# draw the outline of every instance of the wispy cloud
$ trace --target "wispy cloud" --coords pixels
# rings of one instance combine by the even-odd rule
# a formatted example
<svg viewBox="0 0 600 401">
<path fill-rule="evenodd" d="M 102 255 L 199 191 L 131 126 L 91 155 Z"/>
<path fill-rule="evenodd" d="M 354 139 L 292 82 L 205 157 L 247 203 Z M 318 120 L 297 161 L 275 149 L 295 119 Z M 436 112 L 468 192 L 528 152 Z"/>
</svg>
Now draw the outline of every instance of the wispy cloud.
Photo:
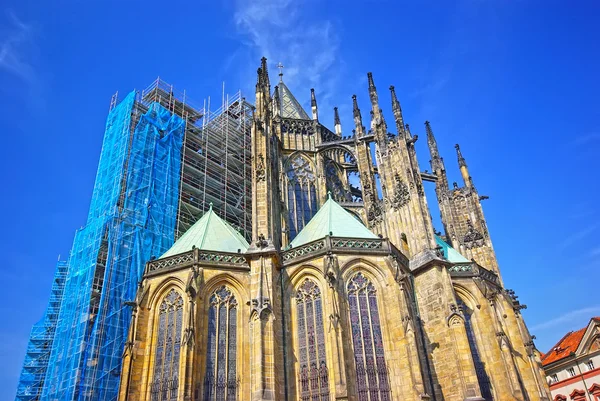
<svg viewBox="0 0 600 401">
<path fill-rule="evenodd" d="M 306 14 L 307 7 L 300 2 L 291 0 L 258 0 L 254 1 L 238 1 L 234 17 L 237 29 L 249 39 L 257 64 L 260 57 L 264 56 L 268 58 L 272 72 L 276 63 L 281 62 L 285 65 L 284 74 L 286 83 L 302 89 L 315 88 L 319 97 L 319 106 L 327 106 L 334 88 L 338 81 L 336 74 L 331 67 L 340 59 L 339 38 L 331 20 L 315 18 Z M 308 91 L 306 95 L 296 94 L 301 102 L 308 98 Z M 276 74 L 271 73 L 271 82 L 276 82 Z"/>
<path fill-rule="evenodd" d="M 592 142 L 600 142 L 600 132 L 592 132 L 594 133 L 589 133 L 581 135 L 575 138 L 572 144 L 577 146 L 586 145 Z"/>
<path fill-rule="evenodd" d="M 590 256 L 600 256 L 600 246 L 593 248 L 590 252 Z"/>
<path fill-rule="evenodd" d="M 564 251 L 572 245 L 578 242 L 586 237 L 592 233 L 598 228 L 599 224 L 597 223 L 591 225 L 569 235 L 560 242 L 557 246 L 557 251 Z"/>
<path fill-rule="evenodd" d="M 15 15 L 12 11 L 8 10 L 6 13 L 6 21 L 0 31 L 0 71 L 22 80 L 28 83 L 32 83 L 36 77 L 36 73 L 34 67 L 30 58 L 34 44 L 34 30 L 32 25 L 24 22 Z"/>
<path fill-rule="evenodd" d="M 531 331 L 537 331 L 546 329 L 566 324 L 571 323 L 583 317 L 588 317 L 600 312 L 600 305 L 596 305 L 598 306 L 594 306 L 571 311 L 564 314 L 558 317 L 542 323 L 535 325 L 531 326 Z"/>
</svg>

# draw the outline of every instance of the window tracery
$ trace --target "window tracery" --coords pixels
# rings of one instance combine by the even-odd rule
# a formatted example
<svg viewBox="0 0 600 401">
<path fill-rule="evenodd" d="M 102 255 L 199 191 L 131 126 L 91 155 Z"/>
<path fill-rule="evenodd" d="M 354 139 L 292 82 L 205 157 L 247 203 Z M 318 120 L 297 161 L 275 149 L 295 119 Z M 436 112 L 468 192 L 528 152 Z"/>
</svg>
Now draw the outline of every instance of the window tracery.
<svg viewBox="0 0 600 401">
<path fill-rule="evenodd" d="M 318 207 L 317 202 L 316 185 L 315 187 L 316 176 L 308 160 L 301 156 L 297 155 L 291 159 L 286 173 L 288 181 L 288 216 L 289 238 L 291 241 L 316 213 Z"/>
<path fill-rule="evenodd" d="M 375 288 L 369 279 L 359 272 L 352 277 L 348 283 L 347 288 L 354 355 L 357 379 L 357 400 L 362 401 L 390 401 L 390 393 L 388 375 L 385 359 L 382 336 Z"/>
<path fill-rule="evenodd" d="M 472 322 L 472 310 L 467 307 L 467 306 L 461 298 L 457 297 L 457 301 L 459 308 L 463 311 L 466 331 L 471 353 L 475 368 L 482 397 L 488 400 L 493 400 L 490 379 L 485 369 L 485 365 L 481 358 L 478 348 L 475 334 Z"/>
<path fill-rule="evenodd" d="M 236 359 L 237 351 L 237 301 L 228 287 L 222 286 L 214 291 L 209 300 L 206 366 L 206 371 L 204 385 L 204 401 L 233 401 L 237 399 L 238 384 Z"/>
<path fill-rule="evenodd" d="M 296 297 L 298 338 L 299 342 L 299 354 L 300 370 L 298 380 L 301 401 L 329 401 L 329 390 L 328 371 L 326 363 L 325 341 L 322 306 L 322 299 L 320 290 L 314 281 L 307 278 L 297 290 Z"/>
<path fill-rule="evenodd" d="M 160 304 L 158 315 L 158 332 L 153 373 L 153 379 L 151 387 L 151 397 L 152 401 L 166 401 L 177 400 L 179 366 L 179 362 L 181 343 L 183 304 L 183 298 L 175 289 L 171 289 Z"/>
</svg>

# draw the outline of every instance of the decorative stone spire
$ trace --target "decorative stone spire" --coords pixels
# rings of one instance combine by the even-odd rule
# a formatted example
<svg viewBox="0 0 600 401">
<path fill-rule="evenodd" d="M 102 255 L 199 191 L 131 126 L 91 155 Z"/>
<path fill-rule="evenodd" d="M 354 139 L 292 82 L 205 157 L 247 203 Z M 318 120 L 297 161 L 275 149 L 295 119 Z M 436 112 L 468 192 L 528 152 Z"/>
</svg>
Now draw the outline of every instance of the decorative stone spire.
<svg viewBox="0 0 600 401">
<path fill-rule="evenodd" d="M 336 135 L 340 136 L 342 133 L 341 121 L 339 116 L 338 107 L 334 107 L 334 127 Z"/>
<path fill-rule="evenodd" d="M 364 128 L 362 120 L 362 118 L 360 110 L 358 106 L 356 94 L 352 96 L 353 102 L 353 113 L 355 125 L 356 135 L 360 137 L 364 134 Z"/>
<path fill-rule="evenodd" d="M 276 116 L 281 116 L 281 100 L 278 86 L 275 86 L 274 90 L 273 99 L 273 115 Z"/>
<path fill-rule="evenodd" d="M 262 73 L 262 69 L 259 67 L 257 70 L 257 76 L 256 91 L 258 92 L 263 85 L 262 79 L 263 75 Z"/>
<path fill-rule="evenodd" d="M 459 165 L 459 167 L 465 167 L 467 166 L 466 161 L 463 156 L 461 152 L 459 144 L 455 144 L 455 148 L 457 152 L 457 156 Z"/>
<path fill-rule="evenodd" d="M 431 164 L 433 172 L 437 174 L 440 172 L 445 171 L 445 167 L 443 162 L 443 158 L 441 158 L 438 150 L 437 143 L 430 125 L 429 121 L 425 122 L 428 146 L 430 151 L 431 159 Z"/>
<path fill-rule="evenodd" d="M 269 75 L 268 74 L 267 61 L 266 57 L 262 57 L 261 62 L 261 69 L 263 77 L 263 85 L 267 87 L 270 87 Z"/>
<path fill-rule="evenodd" d="M 311 102 L 312 116 L 313 120 L 318 120 L 318 110 L 317 103 L 316 99 L 315 92 L 314 88 L 311 88 Z"/>
<path fill-rule="evenodd" d="M 406 133 L 404 128 L 404 124 L 401 106 L 397 98 L 394 85 L 389 88 L 390 89 L 392 101 L 392 108 L 395 120 L 397 131 L 399 135 L 404 134 L 406 137 Z M 409 138 L 405 138 L 408 140 Z"/>
<path fill-rule="evenodd" d="M 459 144 L 456 144 L 455 147 L 457 154 L 458 162 L 462 178 L 466 187 L 472 187 L 472 182 L 467 166 L 466 161 L 463 156 L 461 151 L 460 148 Z"/>
<path fill-rule="evenodd" d="M 372 104 L 372 108 L 375 113 L 379 111 L 378 99 L 378 95 L 374 83 L 373 77 L 371 72 L 368 72 L 369 95 Z"/>
<path fill-rule="evenodd" d="M 388 135 L 387 126 L 382 112 L 378 103 L 378 94 L 374 82 L 372 73 L 370 71 L 368 74 L 369 93 L 372 107 L 371 112 L 371 122 L 372 132 L 375 137 L 379 154 L 383 156 L 387 155 Z"/>
</svg>

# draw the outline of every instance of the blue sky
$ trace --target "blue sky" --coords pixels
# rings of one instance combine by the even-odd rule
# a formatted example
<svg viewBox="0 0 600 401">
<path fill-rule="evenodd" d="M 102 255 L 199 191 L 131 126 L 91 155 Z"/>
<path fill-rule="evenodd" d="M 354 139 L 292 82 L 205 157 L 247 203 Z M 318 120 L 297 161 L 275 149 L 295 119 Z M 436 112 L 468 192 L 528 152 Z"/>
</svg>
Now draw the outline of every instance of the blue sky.
<svg viewBox="0 0 600 401">
<path fill-rule="evenodd" d="M 458 0 L 445 2 L 365 1 L 360 2 L 267 0 L 219 3 L 176 0 L 168 2 L 146 1 L 5 0 L 0 7 L 0 123 L 3 141 L 0 169 L 2 224 L 0 238 L 2 290 L 0 300 L 0 400 L 13 398 L 31 325 L 41 317 L 45 308 L 57 256 L 68 254 L 75 230 L 85 223 L 111 94 L 142 88 L 160 76 L 199 102 L 208 97 L 220 100 L 223 81 L 227 92 L 242 89 L 251 100 L 259 57 L 268 56 L 273 82 L 276 78 L 274 65 L 280 61 L 286 66 L 284 80 L 303 104 L 308 104 L 311 86 L 316 89 L 322 122 L 333 124 L 332 106 L 340 106 L 345 133 L 351 130 L 351 94 L 356 93 L 365 118 L 369 107 L 365 73 L 372 70 L 388 123 L 393 128 L 388 86 L 395 85 L 407 120 L 422 139 L 417 143 L 422 169 L 429 169 L 423 122 L 430 120 L 452 181 L 460 181 L 453 145 L 459 142 L 479 192 L 491 197 L 483 205 L 505 283 L 530 307 L 523 312 L 540 349 L 546 352 L 566 331 L 583 327 L 592 315 L 600 315 L 598 292 L 600 257 L 597 159 L 600 149 L 599 53 L 598 2 L 580 0 L 574 8 L 561 1 Z M 430 187 L 429 204 L 436 203 Z"/>
</svg>

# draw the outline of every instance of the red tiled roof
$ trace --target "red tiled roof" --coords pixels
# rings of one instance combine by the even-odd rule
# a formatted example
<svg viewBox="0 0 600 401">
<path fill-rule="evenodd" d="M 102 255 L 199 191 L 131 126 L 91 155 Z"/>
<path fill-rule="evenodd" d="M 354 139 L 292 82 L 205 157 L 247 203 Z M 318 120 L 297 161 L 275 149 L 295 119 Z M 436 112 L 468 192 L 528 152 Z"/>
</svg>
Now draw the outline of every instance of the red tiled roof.
<svg viewBox="0 0 600 401">
<path fill-rule="evenodd" d="M 542 357 L 542 363 L 544 366 L 569 356 L 571 352 L 575 352 L 581 341 L 588 326 L 574 332 L 570 332 L 565 335 L 557 344 Z M 600 319 L 600 318 L 592 318 L 595 319 Z"/>
</svg>

